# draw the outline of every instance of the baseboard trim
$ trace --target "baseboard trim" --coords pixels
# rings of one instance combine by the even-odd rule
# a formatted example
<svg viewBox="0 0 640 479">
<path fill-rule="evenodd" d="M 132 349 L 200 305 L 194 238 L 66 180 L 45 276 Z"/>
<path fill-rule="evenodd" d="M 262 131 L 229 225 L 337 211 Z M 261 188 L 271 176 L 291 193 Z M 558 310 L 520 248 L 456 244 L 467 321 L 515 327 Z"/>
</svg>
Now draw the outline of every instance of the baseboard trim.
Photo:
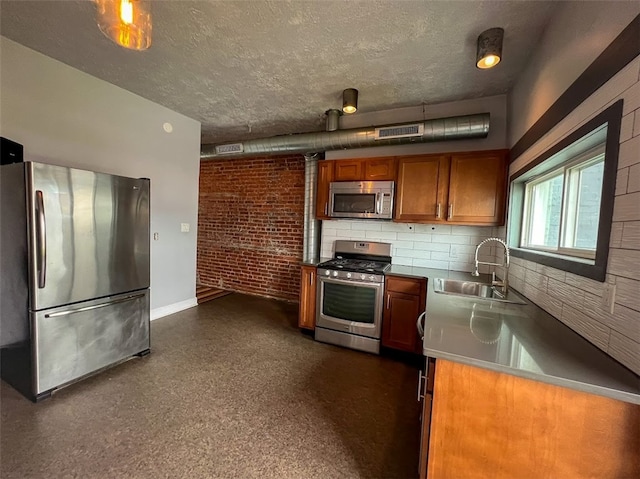
<svg viewBox="0 0 640 479">
<path fill-rule="evenodd" d="M 152 321 L 159 318 L 172 314 L 197 306 L 197 298 L 193 296 L 193 298 L 161 307 L 151 310 L 150 319 Z"/>
</svg>

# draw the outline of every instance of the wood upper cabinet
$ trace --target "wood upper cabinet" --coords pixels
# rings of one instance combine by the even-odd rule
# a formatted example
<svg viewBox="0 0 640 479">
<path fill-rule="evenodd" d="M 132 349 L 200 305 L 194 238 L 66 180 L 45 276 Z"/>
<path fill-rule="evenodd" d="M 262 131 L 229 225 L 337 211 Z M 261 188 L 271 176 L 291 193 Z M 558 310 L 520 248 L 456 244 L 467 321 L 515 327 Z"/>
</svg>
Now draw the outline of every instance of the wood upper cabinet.
<svg viewBox="0 0 640 479">
<path fill-rule="evenodd" d="M 453 223 L 499 225 L 504 223 L 506 196 L 507 157 L 506 151 L 491 151 L 487 152 L 465 153 L 451 155 L 451 163 L 448 200 L 447 221 Z"/>
<path fill-rule="evenodd" d="M 363 172 L 363 159 L 349 159 L 347 160 L 334 160 L 335 166 L 334 177 L 334 181 L 355 181 L 362 180 Z"/>
<path fill-rule="evenodd" d="M 329 190 L 330 182 L 333 181 L 334 169 L 334 162 L 332 161 L 322 160 L 318 162 L 318 167 L 316 197 L 316 219 L 329 219 Z"/>
<path fill-rule="evenodd" d="M 417 330 L 416 323 L 419 316 L 425 309 L 426 287 L 426 278 L 415 278 L 386 276 L 385 301 L 383 313 L 382 333 L 381 344 L 385 347 L 416 353 L 422 353 L 422 343 Z"/>
<path fill-rule="evenodd" d="M 490 225 L 504 225 L 506 196 L 507 150 L 486 151 L 440 155 L 430 155 L 399 158 L 395 215 L 393 220 L 401 222 L 419 222 L 432 223 L 445 222 L 455 224 Z"/>
<path fill-rule="evenodd" d="M 332 160 L 334 164 L 334 181 L 391 181 L 395 180 L 396 174 L 395 168 L 396 162 L 394 157 L 381 157 L 379 158 L 371 158 Z"/>
<path fill-rule="evenodd" d="M 394 181 L 396 177 L 396 161 L 394 157 L 385 157 L 383 158 L 378 158 L 364 159 L 363 164 L 364 168 L 363 179 L 369 181 Z"/>
<path fill-rule="evenodd" d="M 444 221 L 446 217 L 447 191 L 449 176 L 449 157 L 444 155 L 431 155 L 427 156 L 398 157 L 398 171 L 395 214 L 394 219 L 401 222 L 435 222 Z"/>
<path fill-rule="evenodd" d="M 298 327 L 313 330 L 315 327 L 316 305 L 316 289 L 317 271 L 315 266 L 305 266 L 307 265 L 301 267 L 301 280 L 300 287 L 299 310 Z"/>
</svg>

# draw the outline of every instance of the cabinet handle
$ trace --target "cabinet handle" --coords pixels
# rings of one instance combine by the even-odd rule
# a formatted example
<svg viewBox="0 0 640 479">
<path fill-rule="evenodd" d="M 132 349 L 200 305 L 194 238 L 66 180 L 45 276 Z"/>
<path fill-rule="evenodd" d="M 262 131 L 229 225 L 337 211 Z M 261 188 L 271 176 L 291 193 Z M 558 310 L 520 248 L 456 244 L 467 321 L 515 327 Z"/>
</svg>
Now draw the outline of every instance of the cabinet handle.
<svg viewBox="0 0 640 479">
<path fill-rule="evenodd" d="M 313 284 L 313 274 L 311 274 L 310 276 L 309 274 L 310 282 L 310 286 L 314 285 Z"/>
<path fill-rule="evenodd" d="M 424 340 L 424 328 L 422 324 L 422 320 L 423 316 L 426 320 L 426 311 L 422 313 L 418 316 L 417 323 L 416 322 L 417 329 L 422 340 L 423 338 Z"/>
<path fill-rule="evenodd" d="M 420 402 L 424 397 L 422 383 L 424 379 L 424 381 L 426 386 L 427 379 L 426 375 L 422 376 L 422 371 L 419 370 L 418 373 L 419 380 L 418 384 L 417 397 L 417 401 Z"/>
<path fill-rule="evenodd" d="M 324 212 L 325 216 L 328 216 L 328 202 L 325 202 Z"/>
<path fill-rule="evenodd" d="M 451 203 L 448 208 L 448 219 L 453 219 L 453 204 Z"/>
<path fill-rule="evenodd" d="M 436 213 L 436 218 L 439 219 L 441 218 L 441 203 L 439 203 L 437 204 Z"/>
<path fill-rule="evenodd" d="M 387 297 L 387 307 L 385 308 L 390 309 L 390 294 L 388 294 Z"/>
</svg>

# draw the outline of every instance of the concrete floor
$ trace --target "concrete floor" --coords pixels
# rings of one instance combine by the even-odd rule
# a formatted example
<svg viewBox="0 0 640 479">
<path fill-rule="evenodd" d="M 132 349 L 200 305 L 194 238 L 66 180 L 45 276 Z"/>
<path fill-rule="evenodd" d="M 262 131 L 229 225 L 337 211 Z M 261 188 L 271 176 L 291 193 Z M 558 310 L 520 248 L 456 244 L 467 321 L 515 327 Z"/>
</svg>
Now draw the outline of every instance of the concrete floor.
<svg viewBox="0 0 640 479">
<path fill-rule="evenodd" d="M 34 477 L 108 477 L 333 478 L 408 478 L 417 476 L 419 429 L 419 406 L 415 399 L 417 370 L 399 361 L 317 343 L 297 329 L 297 305 L 236 294 L 152 322 L 152 355 L 133 360 L 57 392 L 52 398 L 34 405 L 2 381 L 0 389 L 1 408 L 0 441 L 0 476 L 4 479 Z"/>
</svg>

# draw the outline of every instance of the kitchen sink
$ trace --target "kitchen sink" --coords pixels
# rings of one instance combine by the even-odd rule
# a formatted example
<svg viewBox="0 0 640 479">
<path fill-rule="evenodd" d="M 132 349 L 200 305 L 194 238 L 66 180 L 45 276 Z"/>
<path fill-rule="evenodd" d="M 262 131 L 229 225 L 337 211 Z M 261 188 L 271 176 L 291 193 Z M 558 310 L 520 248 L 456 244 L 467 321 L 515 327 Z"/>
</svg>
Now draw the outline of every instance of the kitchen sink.
<svg viewBox="0 0 640 479">
<path fill-rule="evenodd" d="M 505 295 L 498 289 L 490 284 L 459 280 L 436 278 L 433 281 L 434 291 L 437 293 L 461 296 L 478 299 L 516 304 L 527 304 L 513 293 L 508 291 Z"/>
</svg>

